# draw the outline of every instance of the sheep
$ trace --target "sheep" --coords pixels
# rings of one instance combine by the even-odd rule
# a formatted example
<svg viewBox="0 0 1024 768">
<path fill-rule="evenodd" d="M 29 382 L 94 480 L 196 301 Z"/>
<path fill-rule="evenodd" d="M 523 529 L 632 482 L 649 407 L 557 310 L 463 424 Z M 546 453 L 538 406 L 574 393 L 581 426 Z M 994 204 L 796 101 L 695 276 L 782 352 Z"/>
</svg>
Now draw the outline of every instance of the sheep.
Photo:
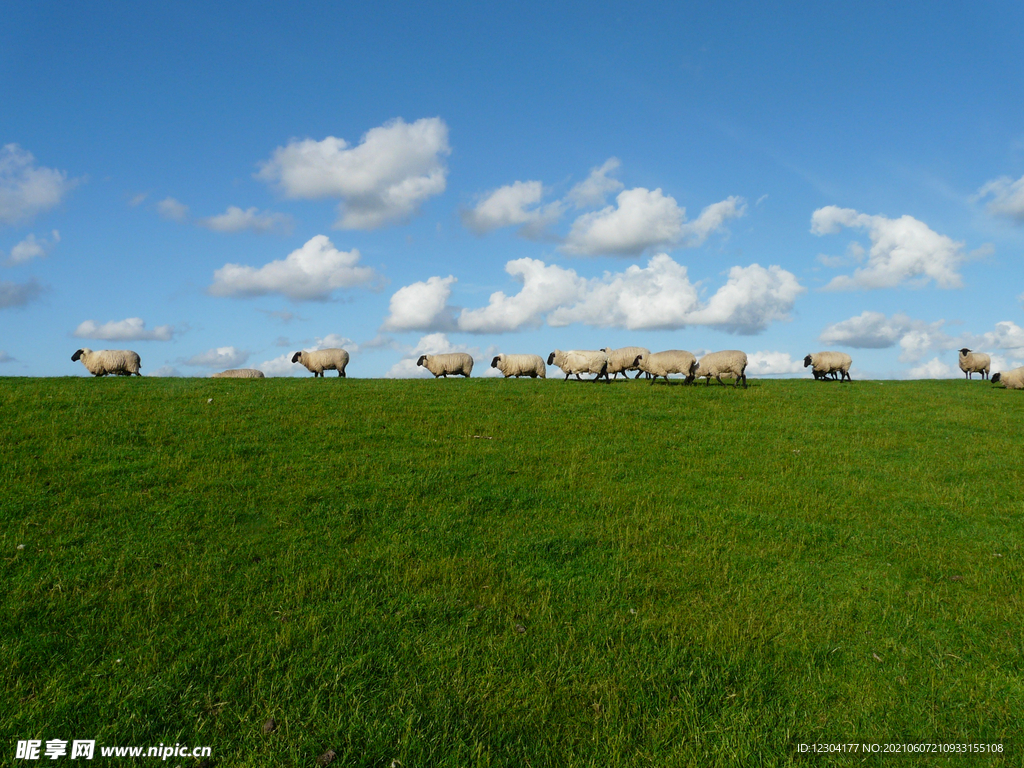
<svg viewBox="0 0 1024 768">
<path fill-rule="evenodd" d="M 496 368 L 507 378 L 511 376 L 519 377 L 524 376 L 546 378 L 546 367 L 542 358 L 534 354 L 499 354 L 492 359 L 491 368 Z"/>
<path fill-rule="evenodd" d="M 328 348 L 314 351 L 301 351 L 295 352 L 291 359 L 291 363 L 300 363 L 317 377 L 325 377 L 324 370 L 338 370 L 338 377 L 346 377 L 345 369 L 351 357 L 346 350 L 338 348 Z"/>
<path fill-rule="evenodd" d="M 221 372 L 212 374 L 211 378 L 229 378 L 252 379 L 260 379 L 265 378 L 264 373 L 257 369 L 232 369 Z"/>
<path fill-rule="evenodd" d="M 1002 382 L 1006 389 L 1015 389 L 1017 390 L 1024 389 L 1024 366 L 1004 372 L 997 372 L 991 376 L 991 383 L 997 383 Z"/>
<path fill-rule="evenodd" d="M 964 348 L 959 350 L 959 367 L 965 374 L 965 378 L 971 379 L 973 372 L 980 372 L 982 376 L 983 380 L 989 378 L 991 363 L 990 356 L 984 353 L 972 352 L 970 349 Z"/>
<path fill-rule="evenodd" d="M 735 377 L 734 387 L 739 385 L 742 380 L 743 388 L 747 387 L 745 372 L 747 364 L 747 357 L 744 352 L 736 350 L 727 350 L 707 354 L 702 357 L 694 374 L 695 378 L 705 377 L 707 386 L 712 376 L 716 378 L 720 384 L 724 384 L 721 379 L 721 375 L 731 375 Z"/>
<path fill-rule="evenodd" d="M 638 355 L 650 355 L 650 350 L 640 347 L 624 347 L 616 349 L 604 348 L 599 350 L 606 353 L 608 357 L 608 373 L 617 378 L 618 374 L 622 373 L 624 378 L 628 378 L 627 371 L 637 370 L 636 379 L 644 372 L 637 367 L 635 362 Z"/>
<path fill-rule="evenodd" d="M 690 384 L 694 379 L 694 374 L 697 368 L 697 360 L 693 354 L 684 350 L 669 350 L 652 354 L 648 352 L 637 356 L 634 361 L 634 365 L 638 367 L 640 371 L 651 375 L 651 385 L 655 382 L 658 377 L 664 377 L 668 383 L 668 374 L 685 374 L 685 383 Z"/>
<path fill-rule="evenodd" d="M 593 381 L 597 381 L 603 375 L 610 385 L 610 379 L 608 375 L 608 359 L 607 354 L 601 351 L 581 350 L 564 351 L 556 349 L 548 355 L 547 365 L 556 365 L 566 374 L 565 381 L 574 373 L 579 381 L 581 373 L 597 373 Z"/>
<path fill-rule="evenodd" d="M 71 361 L 81 361 L 90 373 L 98 377 L 112 374 L 126 376 L 137 375 L 141 377 L 141 362 L 140 357 L 136 352 L 129 350 L 100 350 L 96 351 L 86 348 L 80 348 L 72 356 Z"/>
<path fill-rule="evenodd" d="M 450 353 L 434 355 L 421 355 L 416 365 L 426 367 L 435 377 L 460 374 L 469 379 L 474 363 L 472 356 L 466 353 Z"/>
<path fill-rule="evenodd" d="M 804 359 L 804 367 L 813 366 L 812 371 L 815 379 L 826 379 L 830 373 L 834 380 L 839 372 L 841 381 L 852 381 L 849 372 L 853 360 L 847 353 L 829 351 L 807 354 Z"/>
</svg>

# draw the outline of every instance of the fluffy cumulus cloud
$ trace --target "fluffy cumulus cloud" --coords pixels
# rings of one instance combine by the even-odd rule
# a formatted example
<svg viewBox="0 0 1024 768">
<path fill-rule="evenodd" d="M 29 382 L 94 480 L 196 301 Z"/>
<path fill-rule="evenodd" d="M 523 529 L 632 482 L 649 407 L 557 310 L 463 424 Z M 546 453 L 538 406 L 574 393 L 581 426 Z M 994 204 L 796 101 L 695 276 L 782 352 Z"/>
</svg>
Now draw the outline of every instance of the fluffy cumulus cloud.
<svg viewBox="0 0 1024 768">
<path fill-rule="evenodd" d="M 544 190 L 540 181 L 517 182 L 501 187 L 485 195 L 474 208 L 462 212 L 461 216 L 464 226 L 477 234 L 482 235 L 499 228 L 518 226 L 520 235 L 533 239 L 543 237 L 547 228 L 561 216 L 564 204 L 557 202 L 546 205 L 540 205 Z"/>
<path fill-rule="evenodd" d="M 721 228 L 726 220 L 740 216 L 745 212 L 745 203 L 741 198 L 733 197 L 707 207 L 695 221 L 688 222 L 683 208 L 670 196 L 664 195 L 660 189 L 636 188 L 620 192 L 616 199 L 616 205 L 583 215 L 576 219 L 561 250 L 566 253 L 578 255 L 608 255 L 635 256 L 651 248 L 680 246 L 694 247 L 703 243 L 711 233 Z"/>
<path fill-rule="evenodd" d="M 119 321 L 110 321 L 101 325 L 92 320 L 87 320 L 81 323 L 72 334 L 74 337 L 91 339 L 124 341 L 147 340 L 168 341 L 173 338 L 175 331 L 174 327 L 170 325 L 162 325 L 149 330 L 145 329 L 145 323 L 142 318 L 134 317 Z"/>
<path fill-rule="evenodd" d="M 1024 176 L 1015 181 L 1008 177 L 1002 177 L 989 182 L 978 191 L 978 198 L 991 198 L 987 203 L 987 210 L 994 215 L 1008 218 L 1019 223 L 1024 223 Z"/>
<path fill-rule="evenodd" d="M 281 294 L 295 301 L 327 301 L 335 290 L 368 284 L 379 278 L 372 268 L 359 266 L 360 251 L 354 249 L 349 252 L 339 251 L 325 235 L 317 235 L 282 260 L 276 260 L 259 268 L 229 263 L 214 272 L 214 281 L 208 290 L 211 295 L 241 297 Z"/>
<path fill-rule="evenodd" d="M 44 287 L 33 278 L 24 283 L 20 283 L 8 281 L 0 281 L 0 309 L 24 306 L 36 299 L 44 292 Z"/>
<path fill-rule="evenodd" d="M 245 350 L 240 350 L 231 345 L 208 350 L 181 361 L 184 365 L 196 367 L 229 369 L 238 367 L 245 363 L 249 356 L 249 352 Z"/>
<path fill-rule="evenodd" d="M 448 300 L 451 294 L 451 285 L 458 281 L 453 275 L 443 278 L 435 276 L 425 281 L 416 282 L 401 288 L 392 295 L 389 306 L 389 312 L 382 329 L 394 331 L 421 330 L 450 330 L 454 328 L 454 309 L 448 306 Z"/>
<path fill-rule="evenodd" d="M 53 230 L 50 239 L 45 238 L 37 239 L 34 234 L 30 234 L 12 248 L 10 255 L 6 262 L 9 267 L 25 263 L 37 258 L 46 257 L 53 248 L 61 240 L 58 230 Z"/>
<path fill-rule="evenodd" d="M 815 211 L 812 216 L 811 232 L 816 235 L 836 234 L 844 227 L 867 230 L 871 243 L 866 265 L 856 269 L 852 275 L 838 275 L 826 286 L 826 290 L 851 290 L 895 287 L 902 284 L 923 285 L 930 281 L 942 288 L 960 288 L 963 280 L 957 270 L 965 258 L 962 243 L 935 232 L 922 222 L 908 215 L 893 219 L 878 215 L 868 215 L 850 209 L 828 206 Z"/>
<path fill-rule="evenodd" d="M 188 206 L 171 197 L 168 197 L 157 203 L 157 209 L 161 217 L 169 220 L 182 222 L 186 220 L 188 216 Z"/>
<path fill-rule="evenodd" d="M 433 377 L 426 368 L 415 365 L 422 354 L 440 354 L 452 352 L 466 352 L 474 356 L 474 370 L 483 363 L 478 358 L 481 351 L 475 347 L 452 343 L 444 333 L 433 333 L 421 337 L 415 346 L 407 351 L 401 360 L 397 363 L 384 375 L 388 378 L 429 378 Z"/>
<path fill-rule="evenodd" d="M 34 156 L 16 144 L 8 144 L 0 148 L 0 223 L 14 225 L 30 221 L 34 216 L 57 206 L 68 192 L 80 183 L 79 179 L 68 179 L 65 172 L 36 165 Z"/>
<path fill-rule="evenodd" d="M 229 206 L 224 213 L 216 216 L 200 219 L 199 224 L 214 231 L 226 233 L 235 233 L 245 231 L 264 233 L 275 231 L 288 232 L 292 226 L 292 218 L 285 214 L 270 212 L 259 212 L 257 208 L 251 207 L 245 210 L 235 206 Z"/>
<path fill-rule="evenodd" d="M 788 353 L 773 351 L 758 351 L 748 356 L 748 366 L 745 372 L 750 375 L 772 375 L 802 373 L 803 368 L 803 360 L 793 360 Z"/>
<path fill-rule="evenodd" d="M 907 373 L 908 378 L 913 379 L 939 379 L 957 377 L 962 375 L 959 369 L 942 361 L 936 357 L 921 365 L 911 368 Z"/>
<path fill-rule="evenodd" d="M 608 159 L 602 166 L 592 169 L 587 179 L 574 186 L 566 196 L 566 200 L 578 209 L 604 206 L 608 195 L 621 191 L 625 187 L 618 179 L 610 178 L 608 174 L 618 169 L 622 163 L 615 157 Z"/>
<path fill-rule="evenodd" d="M 505 270 L 523 286 L 513 295 L 495 291 L 485 307 L 461 309 L 451 328 L 470 333 L 505 333 L 547 324 L 556 327 L 579 323 L 599 327 L 617 327 L 631 329 L 676 329 L 691 325 L 705 325 L 740 334 L 757 334 L 774 321 L 787 320 L 796 298 L 805 291 L 794 275 L 774 265 L 766 269 L 756 264 L 730 269 L 728 281 L 703 303 L 697 285 L 689 280 L 686 268 L 664 253 L 651 257 L 646 266 L 632 265 L 622 272 L 606 272 L 601 277 L 583 278 L 573 270 L 527 258 L 509 261 Z M 437 329 L 441 317 L 447 325 L 452 309 L 447 306 L 447 295 L 438 290 L 430 294 L 429 310 L 417 314 L 422 320 L 406 329 Z M 397 301 L 400 291 L 392 299 L 392 316 L 405 302 Z M 431 281 L 415 284 L 418 290 L 426 290 Z"/>
<path fill-rule="evenodd" d="M 827 326 L 818 339 L 826 345 L 838 345 L 856 348 L 883 349 L 899 345 L 901 349 L 900 361 L 913 362 L 919 360 L 929 351 L 939 349 L 951 349 L 961 342 L 943 331 L 944 320 L 931 323 L 911 318 L 904 314 L 898 313 L 888 317 L 882 313 L 865 311 L 861 315 Z"/>
<path fill-rule="evenodd" d="M 398 119 L 368 131 L 357 146 L 352 147 L 343 139 L 330 136 L 320 141 L 310 139 L 293 141 L 275 150 L 270 160 L 262 163 L 257 178 L 277 185 L 286 197 L 300 199 L 341 198 L 339 228 L 367 230 L 406 219 L 417 211 L 423 202 L 445 190 L 447 170 L 443 159 L 450 153 L 447 125 L 439 118 L 424 118 L 410 124 Z"/>
</svg>

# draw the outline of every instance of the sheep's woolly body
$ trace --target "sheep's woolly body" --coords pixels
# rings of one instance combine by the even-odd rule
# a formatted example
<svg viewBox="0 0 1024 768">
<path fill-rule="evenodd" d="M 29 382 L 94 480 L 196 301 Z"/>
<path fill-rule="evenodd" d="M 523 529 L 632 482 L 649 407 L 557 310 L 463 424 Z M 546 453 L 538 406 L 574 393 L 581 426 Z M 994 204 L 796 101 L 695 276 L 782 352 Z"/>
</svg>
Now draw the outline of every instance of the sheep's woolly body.
<svg viewBox="0 0 1024 768">
<path fill-rule="evenodd" d="M 72 357 L 72 361 L 81 361 L 93 376 L 104 376 L 110 374 L 129 376 L 133 374 L 140 376 L 141 361 L 139 356 L 136 352 L 129 350 L 102 350 L 94 351 L 87 348 L 78 349 Z"/>
<path fill-rule="evenodd" d="M 300 363 L 317 377 L 323 377 L 326 370 L 337 370 L 339 377 L 346 377 L 345 370 L 350 358 L 349 354 L 346 350 L 338 348 L 328 348 L 314 351 L 300 351 L 295 353 L 292 358 L 292 363 Z"/>
<path fill-rule="evenodd" d="M 1019 367 L 1009 371 L 993 374 L 991 380 L 994 383 L 1002 382 L 1007 389 L 1014 389 L 1019 390 L 1024 389 L 1024 367 Z"/>
<path fill-rule="evenodd" d="M 608 374 L 616 376 L 621 372 L 625 377 L 627 371 L 638 371 L 637 377 L 639 377 L 641 369 L 635 363 L 637 356 L 650 354 L 650 350 L 641 347 L 630 346 L 616 349 L 603 348 L 601 351 L 606 352 L 608 359 Z"/>
<path fill-rule="evenodd" d="M 826 378 L 830 373 L 834 379 L 836 373 L 840 373 L 840 380 L 852 380 L 849 373 L 852 362 L 852 358 L 846 353 L 831 351 L 824 351 L 816 353 L 808 354 L 804 359 L 804 367 L 812 366 L 812 372 L 815 379 Z"/>
<path fill-rule="evenodd" d="M 668 350 L 663 352 L 640 354 L 636 359 L 638 369 L 652 376 L 651 384 L 659 377 L 663 377 L 668 381 L 669 374 L 685 374 L 687 384 L 692 382 L 697 368 L 697 359 L 691 352 L 683 350 Z"/>
<path fill-rule="evenodd" d="M 959 369 L 965 373 L 965 377 L 969 379 L 972 378 L 972 373 L 977 372 L 981 373 L 983 379 L 987 379 L 991 366 L 990 356 L 983 353 L 973 352 L 966 348 L 959 350 Z"/>
<path fill-rule="evenodd" d="M 706 377 L 706 384 L 710 384 L 711 377 L 716 378 L 720 384 L 724 384 L 721 379 L 723 375 L 735 377 L 735 387 L 742 383 L 745 389 L 747 385 L 746 382 L 745 369 L 747 365 L 747 357 L 744 352 L 736 350 L 726 350 L 706 354 L 700 360 L 695 374 L 696 378 Z"/>
<path fill-rule="evenodd" d="M 462 375 L 466 377 L 470 377 L 474 362 L 472 356 L 466 353 L 448 353 L 435 355 L 422 355 L 417 362 L 417 366 L 425 366 L 435 377 L 454 375 Z"/>
<path fill-rule="evenodd" d="M 602 351 L 586 350 L 574 350 L 564 351 L 556 349 L 548 356 L 547 365 L 557 365 L 565 374 L 566 381 L 570 375 L 575 375 L 579 379 L 581 373 L 596 373 L 595 381 L 603 375 L 610 382 L 608 375 L 608 358 L 606 353 Z"/>
<path fill-rule="evenodd" d="M 524 376 L 546 378 L 546 367 L 544 361 L 540 356 L 533 354 L 499 354 L 492 359 L 491 367 L 497 369 L 507 378 L 513 376 L 517 377 Z"/>
<path fill-rule="evenodd" d="M 264 373 L 257 369 L 232 369 L 221 372 L 212 374 L 211 378 L 230 378 L 253 379 L 260 379 L 265 378 Z"/>
</svg>

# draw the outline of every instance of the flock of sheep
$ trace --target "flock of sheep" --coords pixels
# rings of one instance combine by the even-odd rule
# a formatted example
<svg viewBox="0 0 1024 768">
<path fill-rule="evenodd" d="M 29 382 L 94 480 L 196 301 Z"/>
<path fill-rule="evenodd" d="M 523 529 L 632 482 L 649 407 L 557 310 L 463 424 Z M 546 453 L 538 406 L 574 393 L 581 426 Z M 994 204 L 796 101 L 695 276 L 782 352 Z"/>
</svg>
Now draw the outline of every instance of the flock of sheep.
<svg viewBox="0 0 1024 768">
<path fill-rule="evenodd" d="M 670 374 L 683 375 L 687 384 L 704 377 L 708 385 L 713 377 L 722 385 L 722 376 L 734 378 L 734 386 L 746 386 L 747 355 L 742 351 L 728 350 L 709 353 L 700 358 L 685 350 L 671 350 L 653 353 L 643 347 L 625 347 L 616 349 L 552 351 L 546 361 L 536 354 L 498 354 L 490 364 L 505 377 L 546 378 L 546 366 L 555 365 L 564 372 L 566 381 L 570 375 L 593 374 L 596 382 L 602 377 L 610 383 L 611 377 L 636 371 L 636 378 L 645 373 L 653 382 L 662 376 L 667 381 Z M 141 375 L 141 357 L 132 350 L 94 350 L 83 348 L 73 353 L 72 361 L 81 361 L 93 376 L 118 375 Z M 317 377 L 323 377 L 326 370 L 334 370 L 343 378 L 350 358 L 346 349 L 332 348 L 313 351 L 296 351 L 290 361 L 303 365 Z M 830 378 L 850 382 L 851 357 L 846 353 L 827 351 L 806 355 L 803 367 L 811 367 L 815 380 Z M 467 352 L 420 356 L 416 366 L 424 367 L 437 378 L 452 375 L 471 376 L 474 360 Z M 975 372 L 988 380 L 991 367 L 990 355 L 959 349 L 959 366 L 969 380 Z M 992 374 L 992 383 L 1002 382 L 1007 389 L 1024 389 L 1024 366 L 1010 371 Z M 256 369 L 233 369 L 213 374 L 213 378 L 264 378 L 263 372 Z"/>
</svg>

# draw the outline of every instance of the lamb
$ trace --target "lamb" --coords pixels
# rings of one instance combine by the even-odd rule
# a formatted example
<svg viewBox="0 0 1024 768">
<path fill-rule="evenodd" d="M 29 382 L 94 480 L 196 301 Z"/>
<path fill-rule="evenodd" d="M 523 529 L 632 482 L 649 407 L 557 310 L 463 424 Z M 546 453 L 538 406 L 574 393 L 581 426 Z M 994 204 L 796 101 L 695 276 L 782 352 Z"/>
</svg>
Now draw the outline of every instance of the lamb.
<svg viewBox="0 0 1024 768">
<path fill-rule="evenodd" d="M 668 374 L 685 374 L 685 384 L 691 384 L 698 364 L 695 356 L 690 352 L 683 350 L 669 350 L 660 352 L 640 354 L 634 359 L 634 364 L 640 371 L 651 375 L 651 385 L 655 382 L 658 377 L 664 377 L 668 383 Z"/>
<path fill-rule="evenodd" d="M 609 384 L 610 380 L 608 373 L 608 358 L 606 353 L 602 351 L 580 350 L 563 351 L 556 349 L 548 356 L 547 365 L 556 365 L 566 374 L 565 381 L 574 373 L 579 381 L 581 373 L 597 373 L 593 381 L 597 381 L 603 375 Z"/>
<path fill-rule="evenodd" d="M 519 377 L 524 376 L 546 378 L 546 367 L 542 358 L 534 354 L 499 354 L 492 359 L 491 368 L 496 368 L 507 378 L 511 376 Z"/>
<path fill-rule="evenodd" d="M 265 378 L 264 373 L 257 369 L 232 369 L 221 372 L 212 374 L 211 378 L 229 378 L 252 379 L 260 379 Z"/>
<path fill-rule="evenodd" d="M 351 357 L 346 350 L 338 348 L 328 348 L 314 351 L 297 351 L 291 358 L 291 363 L 300 363 L 317 377 L 325 377 L 324 370 L 338 370 L 338 377 L 346 377 L 345 369 Z"/>
<path fill-rule="evenodd" d="M 707 354 L 702 357 L 694 374 L 695 378 L 705 377 L 707 386 L 712 376 L 716 378 L 720 384 L 724 384 L 721 379 L 721 375 L 731 375 L 735 377 L 734 387 L 739 385 L 742 380 L 743 388 L 747 387 L 745 372 L 748 360 L 745 353 L 737 350 L 727 350 Z"/>
<path fill-rule="evenodd" d="M 80 348 L 72 356 L 71 361 L 81 361 L 90 373 L 98 377 L 112 374 L 126 376 L 137 375 L 141 377 L 141 362 L 140 357 L 136 352 L 129 350 L 102 350 L 96 351 L 86 348 Z"/>
<path fill-rule="evenodd" d="M 426 367 L 436 378 L 442 376 L 446 378 L 450 374 L 455 375 L 460 374 L 469 379 L 474 363 L 472 356 L 466 353 L 449 353 L 434 355 L 421 355 L 416 365 Z"/>
<path fill-rule="evenodd" d="M 853 359 L 846 353 L 830 351 L 807 354 L 804 359 L 804 367 L 813 366 L 812 371 L 815 379 L 826 379 L 830 373 L 834 380 L 837 372 L 840 374 L 840 381 L 852 381 L 849 372 Z"/>
<path fill-rule="evenodd" d="M 972 352 L 970 349 L 964 348 L 959 350 L 959 367 L 965 374 L 966 378 L 971 379 L 973 372 L 980 372 L 983 379 L 987 379 L 990 371 L 991 363 L 990 356 L 984 353 Z"/>
<path fill-rule="evenodd" d="M 1015 389 L 1017 390 L 1024 389 L 1024 366 L 1004 372 L 997 372 L 991 376 L 991 382 L 994 383 L 1002 382 L 1006 389 Z"/>
<path fill-rule="evenodd" d="M 645 348 L 631 346 L 616 349 L 603 348 L 599 351 L 605 352 L 608 357 L 608 373 L 617 378 L 618 374 L 622 373 L 624 378 L 628 378 L 627 371 L 637 371 L 636 379 L 644 372 L 638 368 L 635 362 L 638 355 L 649 355 L 651 351 Z"/>
</svg>

